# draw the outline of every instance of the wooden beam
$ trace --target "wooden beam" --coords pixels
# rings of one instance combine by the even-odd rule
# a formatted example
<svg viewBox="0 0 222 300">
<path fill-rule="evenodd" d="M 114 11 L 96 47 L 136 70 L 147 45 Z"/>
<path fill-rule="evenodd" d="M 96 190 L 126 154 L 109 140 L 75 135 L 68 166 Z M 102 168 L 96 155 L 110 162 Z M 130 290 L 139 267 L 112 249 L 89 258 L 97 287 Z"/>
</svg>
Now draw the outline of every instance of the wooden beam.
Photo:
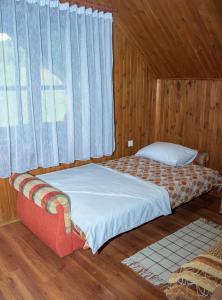
<svg viewBox="0 0 222 300">
<path fill-rule="evenodd" d="M 83 6 L 87 8 L 91 8 L 95 10 L 99 10 L 105 12 L 117 13 L 117 9 L 114 8 L 109 5 L 105 4 L 101 4 L 97 2 L 88 0 L 68 0 L 70 1 L 64 0 L 60 0 L 61 3 L 65 3 L 69 2 L 70 5 L 74 5 Z"/>
</svg>

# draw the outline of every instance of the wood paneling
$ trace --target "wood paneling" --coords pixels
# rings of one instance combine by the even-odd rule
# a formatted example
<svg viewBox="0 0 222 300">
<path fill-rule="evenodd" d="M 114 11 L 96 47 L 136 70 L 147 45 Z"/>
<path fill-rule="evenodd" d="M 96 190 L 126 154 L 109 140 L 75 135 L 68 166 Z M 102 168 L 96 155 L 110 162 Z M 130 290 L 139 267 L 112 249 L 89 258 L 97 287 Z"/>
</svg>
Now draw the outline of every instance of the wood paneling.
<svg viewBox="0 0 222 300">
<path fill-rule="evenodd" d="M 154 118 L 151 107 L 155 106 L 155 98 L 156 80 L 152 80 L 152 76 L 147 65 L 145 58 L 126 36 L 125 32 L 118 22 L 114 22 L 114 87 L 115 109 L 115 120 L 116 150 L 112 158 L 115 158 L 132 154 L 138 149 L 149 142 L 152 137 L 151 133 L 154 125 Z M 16 219 L 15 204 L 16 206 L 16 193 L 9 185 L 8 180 L 0 179 L 0 224 Z M 47 169 L 41 169 L 33 171 L 34 174 L 49 172 L 74 165 L 64 165 L 55 168 Z M 134 142 L 134 147 L 130 148 L 127 147 L 127 141 L 132 138 Z M 87 162 L 77 162 L 75 165 L 79 165 Z M 97 162 L 102 160 L 93 160 Z"/>
<path fill-rule="evenodd" d="M 216 168 L 221 165 L 222 157 L 221 151 L 222 137 L 222 110 L 221 106 L 222 92 L 222 84 L 220 80 L 199 81 L 195 80 L 164 80 L 156 82 L 156 78 L 210 78 L 222 76 L 222 2 L 218 0 L 139 0 L 87 0 L 95 4 L 106 5 L 117 10 L 114 14 L 114 79 L 116 142 L 116 150 L 112 158 L 115 158 L 132 154 L 142 146 L 157 139 L 162 139 L 209 151 L 210 157 L 210 166 Z M 15 207 L 15 192 L 9 185 L 7 180 L 0 180 L 0 224 L 16 218 Z M 56 168 L 33 171 L 34 174 L 50 171 L 70 166 L 60 166 Z M 134 139 L 134 148 L 128 148 L 126 142 L 130 139 Z M 74 165 L 78 165 L 85 162 L 78 162 Z"/>
<path fill-rule="evenodd" d="M 210 156 L 209 166 L 217 169 L 222 166 L 222 80 L 158 80 L 157 87 L 157 99 L 156 104 L 157 118 L 155 130 L 157 140 L 169 141 L 185 145 L 197 149 L 206 150 Z"/>
<path fill-rule="evenodd" d="M 96 300 L 103 299 L 107 300 L 110 299 L 133 300 L 137 299 L 158 300 L 167 300 L 162 291 L 139 276 L 127 267 L 120 263 L 124 259 L 129 256 L 183 227 L 201 217 L 206 217 L 219 224 L 222 224 L 222 219 L 218 212 L 220 203 L 219 199 L 206 195 L 177 209 L 175 214 L 165 217 L 161 217 L 136 229 L 121 235 L 114 239 L 103 249 L 99 255 L 92 255 L 91 251 L 83 250 L 77 251 L 71 255 L 62 259 L 58 257 L 28 230 L 20 223 L 11 224 L 0 229 L 0 300 L 17 299 L 40 300 L 60 300 L 87 299 Z"/>
<path fill-rule="evenodd" d="M 222 0 L 123 0 L 119 1 L 115 0 L 94 0 L 93 2 L 101 3 L 106 3 L 117 9 L 118 12 L 117 16 L 133 37 L 134 41 L 146 55 L 148 64 L 149 64 L 158 78 L 215 78 L 222 77 Z"/>
</svg>

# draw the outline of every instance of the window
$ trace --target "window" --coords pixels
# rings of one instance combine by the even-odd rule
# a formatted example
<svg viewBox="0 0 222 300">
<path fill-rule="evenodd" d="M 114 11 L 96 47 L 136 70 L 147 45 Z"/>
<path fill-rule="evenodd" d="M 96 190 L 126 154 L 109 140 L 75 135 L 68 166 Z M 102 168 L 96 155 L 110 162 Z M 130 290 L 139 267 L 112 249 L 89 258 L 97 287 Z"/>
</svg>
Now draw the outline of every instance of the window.
<svg viewBox="0 0 222 300">
<path fill-rule="evenodd" d="M 112 18 L 111 14 L 59 3 L 59 1 L 19 0 L 0 0 L 0 101 L 1 105 L 0 114 L 0 177 L 8 177 L 13 172 L 22 172 L 39 167 L 48 167 L 57 165 L 61 163 L 70 163 L 76 160 L 84 160 L 94 157 L 99 157 L 112 154 L 114 150 L 114 128 L 112 78 Z"/>
</svg>

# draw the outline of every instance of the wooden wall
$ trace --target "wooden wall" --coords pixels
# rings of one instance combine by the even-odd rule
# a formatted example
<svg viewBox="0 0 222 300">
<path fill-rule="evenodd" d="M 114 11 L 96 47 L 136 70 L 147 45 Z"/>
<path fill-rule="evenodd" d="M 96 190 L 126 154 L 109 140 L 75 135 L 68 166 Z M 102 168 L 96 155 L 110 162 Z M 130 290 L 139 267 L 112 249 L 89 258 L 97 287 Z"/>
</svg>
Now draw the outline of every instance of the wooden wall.
<svg viewBox="0 0 222 300">
<path fill-rule="evenodd" d="M 116 150 L 112 158 L 116 158 L 132 154 L 141 147 L 155 140 L 164 140 L 183 144 L 187 146 L 209 151 L 210 157 L 210 167 L 217 168 L 222 165 L 222 81 L 214 79 L 208 80 L 190 80 L 180 79 L 163 80 L 163 78 L 208 78 L 221 77 L 222 73 L 222 66 L 221 51 L 222 47 L 221 30 L 222 21 L 221 14 L 222 2 L 218 0 L 195 0 L 191 1 L 183 0 L 148 0 L 144 1 L 132 0 L 89 0 L 93 3 L 106 4 L 115 9 L 114 18 L 114 83 L 116 139 Z M 9 185 L 7 180 L 0 180 L 0 224 L 12 221 L 16 218 L 15 206 L 16 200 L 16 193 Z M 38 169 L 34 174 L 60 169 L 69 166 L 61 166 L 53 169 Z M 130 139 L 134 139 L 134 148 L 128 148 L 126 142 Z M 78 162 L 74 165 L 78 165 L 85 162 Z M 72 3 L 76 0 L 68 0 Z M 154 78 L 162 78 L 158 81 Z"/>
<path fill-rule="evenodd" d="M 181 144 L 198 149 L 206 150 L 210 156 L 209 166 L 216 169 L 222 166 L 222 80 L 158 80 L 157 85 L 156 115 L 155 138 L 158 140 L 169 141 Z"/>
<path fill-rule="evenodd" d="M 155 106 L 155 98 L 156 80 L 153 80 L 144 56 L 140 52 L 137 47 L 134 46 L 133 41 L 117 20 L 114 24 L 114 84 L 115 106 L 116 141 L 116 150 L 113 156 L 115 158 L 132 154 L 141 147 L 151 141 L 154 123 L 154 118 L 151 107 Z M 4 223 L 9 222 L 16 219 L 15 204 L 16 206 L 16 192 L 9 185 L 8 180 L 0 179 L 0 225 Z M 33 172 L 35 174 L 52 171 L 61 168 L 68 167 L 67 165 L 55 168 L 47 169 L 40 169 Z M 128 148 L 127 144 L 128 139 L 134 139 L 134 148 Z M 78 161 L 77 165 L 82 164 Z"/>
</svg>

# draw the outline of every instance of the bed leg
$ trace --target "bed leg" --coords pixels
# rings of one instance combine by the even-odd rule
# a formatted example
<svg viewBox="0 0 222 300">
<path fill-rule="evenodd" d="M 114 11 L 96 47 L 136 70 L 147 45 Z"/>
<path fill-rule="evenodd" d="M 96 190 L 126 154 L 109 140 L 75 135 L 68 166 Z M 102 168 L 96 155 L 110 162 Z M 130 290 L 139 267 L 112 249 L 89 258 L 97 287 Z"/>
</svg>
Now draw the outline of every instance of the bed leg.
<svg viewBox="0 0 222 300">
<path fill-rule="evenodd" d="M 220 200 L 220 203 L 219 214 L 222 214 L 222 188 L 220 188 L 219 192 L 216 192 L 220 195 L 218 195 Z"/>
</svg>

